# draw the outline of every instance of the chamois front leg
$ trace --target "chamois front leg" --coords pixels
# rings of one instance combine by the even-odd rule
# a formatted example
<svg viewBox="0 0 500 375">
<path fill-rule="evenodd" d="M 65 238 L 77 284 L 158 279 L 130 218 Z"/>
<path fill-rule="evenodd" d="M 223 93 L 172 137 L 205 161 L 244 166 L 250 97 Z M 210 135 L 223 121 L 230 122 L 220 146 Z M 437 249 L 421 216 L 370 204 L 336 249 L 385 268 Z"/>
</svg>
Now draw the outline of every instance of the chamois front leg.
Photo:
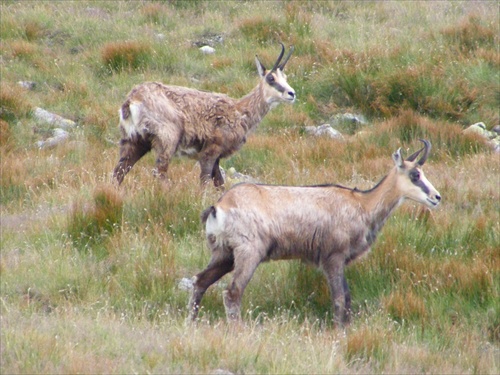
<svg viewBox="0 0 500 375">
<path fill-rule="evenodd" d="M 167 181 L 167 173 L 170 161 L 174 155 L 176 147 L 177 147 L 178 139 L 173 137 L 165 141 L 162 141 L 156 138 L 153 144 L 157 154 L 155 175 L 162 181 L 165 182 Z"/>
<path fill-rule="evenodd" d="M 138 160 L 142 158 L 145 154 L 151 150 L 151 143 L 139 136 L 131 139 L 122 139 L 120 142 L 120 157 L 119 161 L 114 170 L 113 177 L 118 183 L 119 186 L 122 183 L 125 176 L 132 168 Z"/>
<path fill-rule="evenodd" d="M 169 165 L 170 159 L 167 155 L 163 154 L 157 156 L 156 163 L 156 168 L 154 172 L 155 176 L 157 177 L 162 181 L 166 182 L 167 180 L 167 173 Z"/>
<path fill-rule="evenodd" d="M 235 263 L 235 268 L 233 279 L 228 289 L 223 292 L 223 298 L 227 320 L 230 321 L 236 321 L 241 320 L 241 304 L 242 296 L 247 285 L 254 273 L 257 267 L 260 263 L 262 259 L 254 246 L 241 246 L 234 249 Z"/>
<path fill-rule="evenodd" d="M 339 256 L 332 256 L 329 260 L 327 264 L 323 265 L 323 268 L 328 282 L 334 313 L 334 321 L 337 326 L 342 326 L 349 323 L 349 315 L 346 308 L 350 308 L 350 292 L 343 287 L 348 285 L 347 284 L 344 274 L 344 261 L 340 253 Z"/>
</svg>

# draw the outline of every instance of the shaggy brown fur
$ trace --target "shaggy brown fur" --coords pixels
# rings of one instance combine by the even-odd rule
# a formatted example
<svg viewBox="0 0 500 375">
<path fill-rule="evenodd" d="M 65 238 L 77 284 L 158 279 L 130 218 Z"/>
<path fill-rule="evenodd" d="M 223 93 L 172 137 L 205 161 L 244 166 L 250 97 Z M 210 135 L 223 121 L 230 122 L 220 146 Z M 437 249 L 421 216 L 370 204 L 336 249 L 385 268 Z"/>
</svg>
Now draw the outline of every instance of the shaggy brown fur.
<svg viewBox="0 0 500 375">
<path fill-rule="evenodd" d="M 147 82 L 134 87 L 128 95 L 120 111 L 120 127 L 122 135 L 119 161 L 114 170 L 114 177 L 120 185 L 125 176 L 139 159 L 152 149 L 156 150 L 157 158 L 156 164 L 159 177 L 165 179 L 172 156 L 188 156 L 199 161 L 201 168 L 200 180 L 204 184 L 212 179 L 216 187 L 223 185 L 224 181 L 219 168 L 219 161 L 239 150 L 246 140 L 247 134 L 258 125 L 270 109 L 281 102 L 293 103 L 295 99 L 295 91 L 288 85 L 283 69 L 293 50 L 292 48 L 283 63 L 284 45 L 275 65 L 268 71 L 256 57 L 256 63 L 261 79 L 259 83 L 249 94 L 238 100 L 223 94 L 211 93 L 183 87 L 165 85 L 157 82 Z"/>
</svg>

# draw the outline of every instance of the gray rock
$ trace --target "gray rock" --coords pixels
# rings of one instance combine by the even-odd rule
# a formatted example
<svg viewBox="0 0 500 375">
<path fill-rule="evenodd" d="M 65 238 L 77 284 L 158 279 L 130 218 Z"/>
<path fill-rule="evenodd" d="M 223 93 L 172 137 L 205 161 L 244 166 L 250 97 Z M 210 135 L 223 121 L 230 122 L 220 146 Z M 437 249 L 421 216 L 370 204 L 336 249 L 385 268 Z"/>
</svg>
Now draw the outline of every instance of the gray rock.
<svg viewBox="0 0 500 375">
<path fill-rule="evenodd" d="M 31 81 L 19 81 L 18 84 L 19 85 L 24 88 L 30 90 L 34 90 L 36 86 L 36 83 Z"/>
<path fill-rule="evenodd" d="M 34 118 L 40 121 L 53 125 L 57 126 L 64 129 L 74 128 L 77 124 L 73 121 L 68 119 L 63 118 L 63 117 L 45 110 L 41 108 L 37 107 L 34 112 Z"/>
<path fill-rule="evenodd" d="M 497 137 L 491 140 L 490 141 L 489 143 L 493 149 L 495 153 L 500 153 L 500 136 L 497 136 Z"/>
<path fill-rule="evenodd" d="M 305 132 L 313 136 L 326 136 L 333 139 L 340 140 L 344 141 L 344 137 L 338 130 L 331 128 L 333 127 L 329 124 L 322 124 L 324 125 L 316 126 L 309 126 L 305 127 Z"/>
<path fill-rule="evenodd" d="M 253 177 L 237 172 L 234 167 L 232 167 L 228 169 L 227 173 L 224 172 L 223 176 L 224 175 L 226 179 L 233 183 L 242 182 L 251 182 L 253 183 L 258 182 Z M 221 172 L 223 172 L 222 168 L 221 167 Z"/>
<path fill-rule="evenodd" d="M 69 138 L 69 134 L 66 130 L 58 128 L 54 128 L 56 129 L 53 129 L 53 136 L 49 138 L 44 141 L 39 141 L 35 144 L 41 149 L 42 148 L 52 148 L 67 141 Z"/>
<path fill-rule="evenodd" d="M 478 122 L 478 123 L 471 125 L 467 128 L 462 131 L 466 134 L 471 133 L 475 133 L 481 135 L 486 138 L 491 139 L 493 139 L 499 135 L 495 132 L 486 130 L 486 125 L 482 122 Z"/>
<path fill-rule="evenodd" d="M 224 35 L 220 34 L 212 33 L 208 32 L 198 37 L 200 38 L 192 43 L 195 47 L 199 47 L 208 46 L 213 47 L 218 44 L 222 44 L 224 41 Z"/>
<path fill-rule="evenodd" d="M 219 368 L 210 373 L 212 374 L 217 375 L 235 375 L 231 371 Z"/>
<path fill-rule="evenodd" d="M 155 37 L 158 41 L 162 41 L 166 39 L 166 38 L 165 34 L 161 33 L 157 33 L 156 35 L 155 33 Z"/>
<path fill-rule="evenodd" d="M 188 278 L 183 278 L 177 283 L 178 289 L 188 291 L 193 289 L 193 280 Z"/>
<path fill-rule="evenodd" d="M 332 117 L 331 120 L 334 126 L 335 125 L 344 122 L 362 125 L 366 125 L 367 123 L 366 119 L 362 115 L 358 115 L 350 113 L 346 113 L 342 114 L 338 114 Z"/>
<path fill-rule="evenodd" d="M 205 45 L 207 46 L 200 47 L 199 50 L 204 54 L 213 54 L 215 53 L 215 49 L 212 47 Z"/>
<path fill-rule="evenodd" d="M 463 134 L 472 134 L 470 133 L 478 134 L 484 138 L 493 149 L 495 153 L 500 153 L 500 135 L 495 131 L 488 131 L 485 124 L 483 122 L 479 122 L 474 124 L 463 130 Z"/>
</svg>

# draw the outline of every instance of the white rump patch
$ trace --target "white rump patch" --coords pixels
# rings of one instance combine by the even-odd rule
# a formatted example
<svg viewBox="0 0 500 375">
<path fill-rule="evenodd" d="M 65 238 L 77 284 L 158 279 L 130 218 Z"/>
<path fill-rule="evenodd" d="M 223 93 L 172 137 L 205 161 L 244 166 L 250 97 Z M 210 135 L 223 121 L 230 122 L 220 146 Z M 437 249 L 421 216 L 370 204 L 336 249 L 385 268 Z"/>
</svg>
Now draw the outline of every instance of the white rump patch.
<svg viewBox="0 0 500 375">
<path fill-rule="evenodd" d="M 142 103 L 137 102 L 135 103 L 129 103 L 129 107 L 131 115 L 128 119 L 123 119 L 122 109 L 119 110 L 120 118 L 120 125 L 124 130 L 128 137 L 130 138 L 134 135 L 141 132 L 142 129 L 139 129 L 138 127 L 140 123 L 140 116 Z"/>
<path fill-rule="evenodd" d="M 216 215 L 215 219 L 212 213 L 209 215 L 206 222 L 206 235 L 212 235 L 216 237 L 219 243 L 219 238 L 222 233 L 224 229 L 225 222 L 227 215 L 222 209 L 216 207 Z"/>
</svg>

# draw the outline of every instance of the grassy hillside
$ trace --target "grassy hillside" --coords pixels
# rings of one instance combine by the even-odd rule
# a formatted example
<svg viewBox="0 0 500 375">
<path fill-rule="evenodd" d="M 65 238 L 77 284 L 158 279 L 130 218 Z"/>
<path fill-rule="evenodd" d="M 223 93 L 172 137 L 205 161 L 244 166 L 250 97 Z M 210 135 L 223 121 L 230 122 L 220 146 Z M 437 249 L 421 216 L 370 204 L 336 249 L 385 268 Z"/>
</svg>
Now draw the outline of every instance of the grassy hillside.
<svg viewBox="0 0 500 375">
<path fill-rule="evenodd" d="M 0 3 L 0 153 L 1 157 L 0 364 L 1 373 L 357 373 L 498 373 L 500 368 L 500 157 L 479 137 L 461 132 L 466 126 L 482 120 L 489 129 L 500 123 L 500 95 L 499 10 L 497 2 L 423 1 L 402 2 L 244 1 L 172 1 L 28 1 Z M 260 266 L 244 294 L 244 325 L 232 327 L 225 322 L 221 293 L 230 278 L 226 278 L 206 292 L 198 325 L 185 324 L 189 292 L 177 287 L 180 280 L 201 271 L 210 259 L 198 215 L 220 197 L 218 190 L 199 188 L 199 168 L 192 160 L 176 159 L 169 170 L 170 183 L 165 188 L 152 175 L 155 155 L 148 155 L 136 165 L 118 190 L 110 179 L 118 157 L 117 111 L 130 88 L 150 79 L 241 97 L 258 83 L 254 54 L 270 66 L 279 54 L 279 41 L 296 48 L 287 66 L 288 82 L 297 91 L 298 102 L 292 106 L 283 105 L 270 112 L 239 153 L 221 163 L 266 183 L 298 185 L 331 182 L 364 189 L 373 186 L 392 166 L 391 153 L 399 147 L 408 154 L 420 147 L 419 138 L 429 139 L 434 146 L 424 172 L 443 197 L 442 205 L 431 213 L 408 201 L 389 219 L 371 253 L 348 268 L 347 277 L 352 292 L 354 316 L 349 329 L 334 329 L 327 286 L 321 272 L 297 262 L 275 262 Z M 346 141 L 308 137 L 303 127 L 331 122 L 335 115 L 348 112 L 361 114 L 368 119 L 366 126 L 341 125 Z M 35 118 L 37 106 L 76 122 L 67 141 L 51 148 L 39 148 L 36 143 L 52 136 L 53 127 Z M 220 36 L 214 55 L 202 55 L 195 43 Z M 31 89 L 18 84 L 32 81 Z"/>
</svg>

